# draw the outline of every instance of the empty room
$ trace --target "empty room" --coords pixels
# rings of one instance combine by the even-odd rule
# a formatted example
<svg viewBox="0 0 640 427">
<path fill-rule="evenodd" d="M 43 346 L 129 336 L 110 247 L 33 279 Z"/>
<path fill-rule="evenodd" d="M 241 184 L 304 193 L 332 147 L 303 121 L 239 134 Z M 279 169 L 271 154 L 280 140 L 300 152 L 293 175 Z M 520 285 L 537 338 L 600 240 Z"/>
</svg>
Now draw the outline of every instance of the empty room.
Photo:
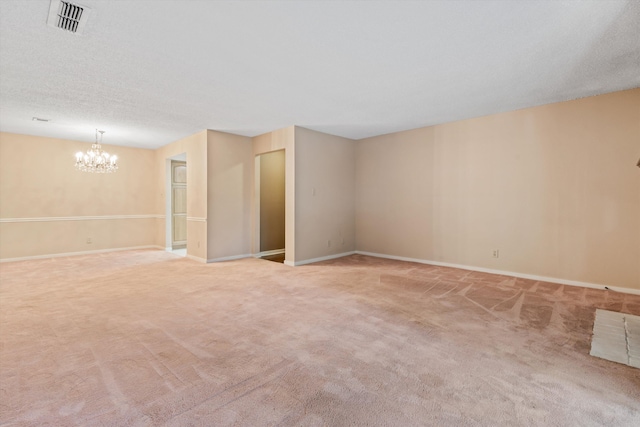
<svg viewBox="0 0 640 427">
<path fill-rule="evenodd" d="M 0 0 L 0 426 L 640 426 L 640 1 L 204 1 Z"/>
</svg>

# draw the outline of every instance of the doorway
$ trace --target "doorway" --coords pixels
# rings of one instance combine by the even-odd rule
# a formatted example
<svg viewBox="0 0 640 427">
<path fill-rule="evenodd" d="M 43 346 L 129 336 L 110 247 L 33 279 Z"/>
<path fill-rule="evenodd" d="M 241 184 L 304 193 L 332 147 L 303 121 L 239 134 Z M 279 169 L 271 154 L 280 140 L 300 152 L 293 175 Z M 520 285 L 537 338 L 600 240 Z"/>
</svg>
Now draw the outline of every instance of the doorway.
<svg viewBox="0 0 640 427">
<path fill-rule="evenodd" d="M 285 258 L 285 150 L 281 150 L 258 155 L 259 183 L 259 249 L 261 258 L 283 263 Z"/>
<path fill-rule="evenodd" d="M 171 244 L 172 252 L 181 249 L 186 249 L 187 239 L 187 169 L 186 162 L 171 160 Z"/>
</svg>

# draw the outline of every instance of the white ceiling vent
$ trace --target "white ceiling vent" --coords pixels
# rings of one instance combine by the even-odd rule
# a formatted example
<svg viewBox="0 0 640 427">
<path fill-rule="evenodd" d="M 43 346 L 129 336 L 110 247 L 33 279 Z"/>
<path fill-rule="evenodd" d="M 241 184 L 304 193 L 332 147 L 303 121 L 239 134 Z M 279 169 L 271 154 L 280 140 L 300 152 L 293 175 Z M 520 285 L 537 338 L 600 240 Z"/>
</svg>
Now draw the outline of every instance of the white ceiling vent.
<svg viewBox="0 0 640 427">
<path fill-rule="evenodd" d="M 58 28 L 77 34 L 81 34 L 83 31 L 89 16 L 91 9 L 77 4 L 62 0 L 51 0 L 47 24 L 53 27 Z"/>
</svg>

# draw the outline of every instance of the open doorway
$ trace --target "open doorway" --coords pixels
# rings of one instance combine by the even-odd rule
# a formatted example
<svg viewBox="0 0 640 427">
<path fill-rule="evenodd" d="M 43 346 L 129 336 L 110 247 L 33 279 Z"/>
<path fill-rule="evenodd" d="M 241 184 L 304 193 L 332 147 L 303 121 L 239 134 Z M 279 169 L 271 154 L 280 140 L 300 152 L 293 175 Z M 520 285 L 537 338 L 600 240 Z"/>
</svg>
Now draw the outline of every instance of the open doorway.
<svg viewBox="0 0 640 427">
<path fill-rule="evenodd" d="M 285 150 L 280 150 L 263 154 L 258 156 L 259 184 L 258 190 L 259 196 L 259 242 L 260 258 L 283 263 L 285 258 Z"/>
<path fill-rule="evenodd" d="M 172 250 L 186 249 L 187 237 L 186 229 L 187 223 L 186 218 L 187 214 L 186 210 L 187 204 L 187 183 L 186 162 L 172 160 L 171 165 L 172 193 L 172 210 L 171 214 L 172 228 Z"/>
<path fill-rule="evenodd" d="M 187 172 L 186 153 L 181 154 L 167 159 L 166 187 L 166 246 L 167 250 L 181 256 L 186 256 L 187 246 Z"/>
</svg>

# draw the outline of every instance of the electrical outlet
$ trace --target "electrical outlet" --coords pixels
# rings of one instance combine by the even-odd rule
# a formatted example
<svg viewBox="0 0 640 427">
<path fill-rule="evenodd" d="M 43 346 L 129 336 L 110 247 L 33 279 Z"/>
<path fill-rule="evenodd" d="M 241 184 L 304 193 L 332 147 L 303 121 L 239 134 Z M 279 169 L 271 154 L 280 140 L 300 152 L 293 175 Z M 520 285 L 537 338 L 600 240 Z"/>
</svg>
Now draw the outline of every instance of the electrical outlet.
<svg viewBox="0 0 640 427">
<path fill-rule="evenodd" d="M 92 239 L 91 237 L 87 237 L 86 242 L 88 244 L 92 244 Z"/>
<path fill-rule="evenodd" d="M 331 247 L 331 240 L 327 240 L 327 247 Z"/>
<path fill-rule="evenodd" d="M 493 250 L 493 258 L 499 258 L 499 251 L 500 250 L 497 249 Z"/>
</svg>

